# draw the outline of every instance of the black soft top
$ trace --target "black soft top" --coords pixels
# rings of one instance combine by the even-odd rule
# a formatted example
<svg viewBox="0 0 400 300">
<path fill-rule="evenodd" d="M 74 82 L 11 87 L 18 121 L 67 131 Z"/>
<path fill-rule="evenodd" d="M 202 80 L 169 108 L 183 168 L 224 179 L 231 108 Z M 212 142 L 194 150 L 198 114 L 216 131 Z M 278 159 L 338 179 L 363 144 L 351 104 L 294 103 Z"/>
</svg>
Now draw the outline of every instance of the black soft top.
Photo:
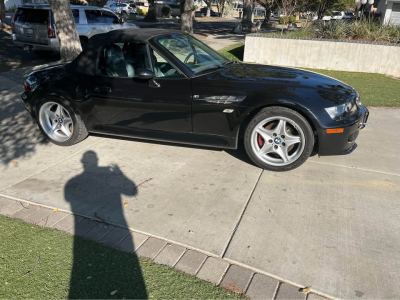
<svg viewBox="0 0 400 300">
<path fill-rule="evenodd" d="M 184 34 L 183 32 L 175 30 L 161 29 L 152 28 L 138 29 L 135 28 L 131 29 L 126 29 L 116 30 L 93 36 L 89 41 L 86 48 L 82 52 L 70 65 L 70 67 L 81 73 L 84 73 L 90 75 L 96 75 L 96 63 L 98 52 L 102 46 L 104 46 L 110 43 L 127 42 L 132 41 L 147 42 L 151 39 L 157 36 L 172 34 Z"/>
</svg>

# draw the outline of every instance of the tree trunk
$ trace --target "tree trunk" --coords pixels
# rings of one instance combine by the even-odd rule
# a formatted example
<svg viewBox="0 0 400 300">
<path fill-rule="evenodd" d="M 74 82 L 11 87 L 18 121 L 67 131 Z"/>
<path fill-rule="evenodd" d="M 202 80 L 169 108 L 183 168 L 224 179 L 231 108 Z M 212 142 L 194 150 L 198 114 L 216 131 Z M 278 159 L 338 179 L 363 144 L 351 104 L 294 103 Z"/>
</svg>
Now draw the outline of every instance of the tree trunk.
<svg viewBox="0 0 400 300">
<path fill-rule="evenodd" d="M 324 14 L 326 10 L 326 2 L 323 2 L 319 4 L 318 7 L 318 19 L 321 20 L 323 19 Z"/>
<path fill-rule="evenodd" d="M 151 22 L 157 22 L 156 9 L 155 5 L 154 0 L 150 0 L 148 1 L 149 5 L 149 9 L 147 14 L 144 19 L 144 21 Z"/>
<path fill-rule="evenodd" d="M 79 37 L 74 19 L 72 12 L 70 8 L 70 0 L 50 0 L 50 4 L 53 14 L 54 19 L 56 24 L 57 35 L 60 42 L 60 51 L 61 61 L 68 62 L 73 60 L 81 53 L 82 49 Z"/>
<path fill-rule="evenodd" d="M 5 1 L 4 0 L 0 0 L 0 11 L 1 21 L 2 19 L 1 27 L 4 28 L 9 27 L 7 23 L 6 22 L 5 4 Z"/>
<path fill-rule="evenodd" d="M 243 29 L 245 29 L 250 30 L 253 25 L 252 20 L 252 9 L 251 0 L 243 0 L 243 16 L 241 24 L 242 22 Z"/>
<path fill-rule="evenodd" d="M 266 12 L 264 20 L 262 24 L 262 27 L 267 27 L 269 25 L 270 21 L 271 11 L 272 13 L 271 7 L 267 7 L 269 8 L 266 8 Z"/>
<path fill-rule="evenodd" d="M 181 8 L 181 31 L 191 34 L 193 34 L 193 24 L 194 8 L 194 4 L 193 0 L 181 0 L 180 4 Z"/>
<path fill-rule="evenodd" d="M 220 16 L 223 17 L 224 16 L 225 4 L 225 0 L 223 0 L 221 5 L 221 9 L 220 14 L 221 12 Z"/>
<path fill-rule="evenodd" d="M 211 5 L 211 0 L 210 2 L 206 2 L 207 6 L 207 12 L 206 16 L 209 17 L 210 17 Z"/>
</svg>

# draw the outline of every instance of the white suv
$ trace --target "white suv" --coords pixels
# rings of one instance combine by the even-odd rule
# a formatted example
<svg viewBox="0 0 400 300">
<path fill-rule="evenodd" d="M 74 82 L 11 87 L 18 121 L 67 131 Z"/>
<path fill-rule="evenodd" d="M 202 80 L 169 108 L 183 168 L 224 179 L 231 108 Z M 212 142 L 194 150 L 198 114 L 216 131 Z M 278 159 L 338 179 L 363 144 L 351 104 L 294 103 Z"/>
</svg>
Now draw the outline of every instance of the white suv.
<svg viewBox="0 0 400 300">
<path fill-rule="evenodd" d="M 59 52 L 60 47 L 55 24 L 51 10 L 50 5 L 46 4 L 25 4 L 17 8 L 12 23 L 12 37 L 15 46 L 28 50 L 32 50 L 37 53 L 54 52 Z M 136 29 L 140 27 L 130 23 L 124 23 L 112 12 L 106 9 L 93 6 L 70 5 L 73 14 L 82 46 L 86 46 L 88 39 L 97 34 L 119 29 Z"/>
<path fill-rule="evenodd" d="M 104 8 L 108 8 L 115 13 L 117 13 L 123 15 L 135 14 L 137 13 L 137 9 L 135 4 L 129 3 L 119 3 L 121 4 L 116 3 L 112 3 L 112 4 L 105 6 L 104 7 Z"/>
</svg>

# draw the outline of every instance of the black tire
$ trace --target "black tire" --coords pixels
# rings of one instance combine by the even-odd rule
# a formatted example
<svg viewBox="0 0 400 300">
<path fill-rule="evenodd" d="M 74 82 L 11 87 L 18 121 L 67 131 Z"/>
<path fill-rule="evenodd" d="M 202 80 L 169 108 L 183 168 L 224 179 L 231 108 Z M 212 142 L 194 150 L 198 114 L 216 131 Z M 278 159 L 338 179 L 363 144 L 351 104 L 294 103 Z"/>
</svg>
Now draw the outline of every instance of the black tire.
<svg viewBox="0 0 400 300">
<path fill-rule="evenodd" d="M 275 171 L 287 171 L 292 170 L 302 165 L 312 153 L 314 146 L 314 137 L 312 128 L 306 119 L 300 114 L 293 110 L 283 107 L 268 107 L 263 109 L 251 120 L 247 126 L 244 137 L 244 145 L 247 153 L 251 160 L 258 166 L 266 170 Z M 259 158 L 255 153 L 253 149 L 251 140 L 253 131 L 257 125 L 264 120 L 275 117 L 282 117 L 294 121 L 300 127 L 304 134 L 304 148 L 302 152 L 299 151 L 299 155 L 297 159 L 287 165 L 281 166 L 277 166 L 269 164 Z"/>
<path fill-rule="evenodd" d="M 39 101 L 36 107 L 35 114 L 35 119 L 37 123 L 39 128 L 44 136 L 51 142 L 59 146 L 71 146 L 78 143 L 82 141 L 89 135 L 85 125 L 80 116 L 71 105 L 69 101 L 62 97 L 51 96 L 43 99 Z M 67 141 L 61 142 L 54 140 L 48 135 L 46 133 L 42 127 L 39 121 L 39 116 L 40 108 L 48 102 L 54 102 L 62 105 L 66 109 L 70 116 L 72 120 L 73 128 L 72 134 Z"/>
</svg>

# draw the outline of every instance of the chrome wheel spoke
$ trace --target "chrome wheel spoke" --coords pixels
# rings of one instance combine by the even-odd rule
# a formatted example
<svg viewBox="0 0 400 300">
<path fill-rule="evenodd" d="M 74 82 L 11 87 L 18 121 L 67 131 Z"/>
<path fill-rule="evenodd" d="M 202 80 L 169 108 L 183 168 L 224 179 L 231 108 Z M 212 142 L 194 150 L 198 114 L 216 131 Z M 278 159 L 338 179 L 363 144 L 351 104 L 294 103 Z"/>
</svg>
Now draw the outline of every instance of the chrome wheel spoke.
<svg viewBox="0 0 400 300">
<path fill-rule="evenodd" d="M 286 135 L 286 121 L 282 120 L 279 120 L 279 122 L 276 127 L 275 130 L 274 130 L 277 135 Z"/>
<path fill-rule="evenodd" d="M 68 117 L 65 117 L 63 123 L 66 125 L 68 125 L 72 123 L 72 119 Z"/>
<path fill-rule="evenodd" d="M 60 124 L 56 121 L 53 121 L 52 124 L 52 128 L 53 132 L 54 132 L 58 131 L 59 127 Z"/>
<path fill-rule="evenodd" d="M 69 130 L 65 125 L 66 124 L 62 124 L 60 127 L 60 129 L 65 135 L 69 137 L 71 136 L 71 132 Z"/>
<path fill-rule="evenodd" d="M 287 148 L 285 147 L 277 147 L 279 148 L 275 149 L 275 153 L 277 153 L 285 163 L 289 161 L 290 159 L 289 155 L 287 151 Z"/>
<path fill-rule="evenodd" d="M 45 110 L 45 115 L 52 121 L 50 122 L 54 122 L 57 118 L 56 114 L 52 111 L 50 109 L 46 109 L 48 110 Z"/>
<path fill-rule="evenodd" d="M 263 146 L 259 151 L 258 154 L 262 156 L 263 155 L 265 155 L 269 153 L 273 152 L 274 149 L 273 148 L 272 144 L 270 144 L 266 142 L 265 142 Z"/>
<path fill-rule="evenodd" d="M 271 138 L 273 134 L 273 132 L 264 128 L 263 126 L 259 126 L 256 130 L 256 131 L 264 140 L 266 143 L 270 138 L 271 140 Z"/>
<path fill-rule="evenodd" d="M 55 113 L 58 117 L 62 117 L 62 109 L 61 105 L 57 105 L 57 107 Z"/>
<path fill-rule="evenodd" d="M 288 148 L 290 146 L 301 142 L 301 138 L 298 136 L 294 136 L 286 134 L 285 137 L 285 143 Z"/>
</svg>

